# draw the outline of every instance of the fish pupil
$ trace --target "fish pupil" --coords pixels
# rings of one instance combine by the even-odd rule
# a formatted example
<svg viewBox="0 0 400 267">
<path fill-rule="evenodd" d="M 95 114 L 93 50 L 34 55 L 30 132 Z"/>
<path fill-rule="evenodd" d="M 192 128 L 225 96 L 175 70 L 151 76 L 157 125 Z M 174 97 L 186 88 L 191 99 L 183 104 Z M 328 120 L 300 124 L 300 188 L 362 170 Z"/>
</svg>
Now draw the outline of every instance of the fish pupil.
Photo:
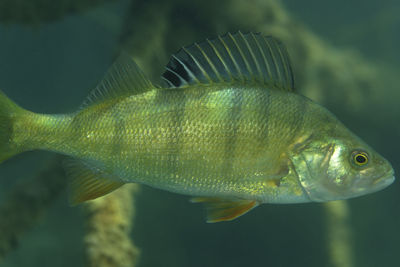
<svg viewBox="0 0 400 267">
<path fill-rule="evenodd" d="M 356 161 L 361 164 L 362 164 L 366 162 L 366 160 L 365 156 L 361 155 L 357 155 L 356 157 Z"/>
</svg>

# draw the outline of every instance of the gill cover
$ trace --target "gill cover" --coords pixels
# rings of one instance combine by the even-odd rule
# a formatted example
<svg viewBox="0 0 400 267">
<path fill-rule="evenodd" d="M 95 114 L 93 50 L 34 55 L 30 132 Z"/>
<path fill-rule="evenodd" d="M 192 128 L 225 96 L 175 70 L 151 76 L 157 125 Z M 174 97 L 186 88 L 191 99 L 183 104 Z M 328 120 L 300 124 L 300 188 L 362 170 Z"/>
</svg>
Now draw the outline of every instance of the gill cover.
<svg viewBox="0 0 400 267">
<path fill-rule="evenodd" d="M 320 202 L 337 199 L 328 189 L 329 182 L 326 175 L 328 168 L 330 159 L 334 152 L 335 146 L 333 145 L 328 145 L 320 147 L 318 150 L 312 146 L 301 150 L 302 151 L 291 156 L 291 160 L 298 176 L 298 178 L 303 188 L 306 192 L 311 201 Z"/>
<path fill-rule="evenodd" d="M 296 171 L 300 182 L 303 188 L 307 193 L 310 200 L 319 202 L 346 199 L 363 195 L 381 190 L 391 184 L 394 180 L 394 173 L 390 163 L 364 143 L 357 139 L 351 140 L 336 140 L 329 142 L 315 141 L 310 143 L 299 153 L 297 153 L 291 157 L 292 162 Z M 354 163 L 354 147 L 362 147 L 369 152 L 368 164 L 362 165 L 358 165 Z"/>
</svg>

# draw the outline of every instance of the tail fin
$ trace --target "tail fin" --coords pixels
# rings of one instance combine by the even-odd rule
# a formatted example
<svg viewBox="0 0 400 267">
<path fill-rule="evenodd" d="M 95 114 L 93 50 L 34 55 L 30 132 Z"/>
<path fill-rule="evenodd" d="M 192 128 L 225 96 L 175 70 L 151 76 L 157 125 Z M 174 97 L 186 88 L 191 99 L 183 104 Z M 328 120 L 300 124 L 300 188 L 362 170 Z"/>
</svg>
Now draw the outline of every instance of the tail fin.
<svg viewBox="0 0 400 267">
<path fill-rule="evenodd" d="M 14 122 L 18 115 L 25 111 L 12 101 L 0 90 L 0 163 L 14 155 L 19 152 L 16 146 L 12 144 L 11 139 L 12 141 L 12 136 L 13 126 Z"/>
</svg>

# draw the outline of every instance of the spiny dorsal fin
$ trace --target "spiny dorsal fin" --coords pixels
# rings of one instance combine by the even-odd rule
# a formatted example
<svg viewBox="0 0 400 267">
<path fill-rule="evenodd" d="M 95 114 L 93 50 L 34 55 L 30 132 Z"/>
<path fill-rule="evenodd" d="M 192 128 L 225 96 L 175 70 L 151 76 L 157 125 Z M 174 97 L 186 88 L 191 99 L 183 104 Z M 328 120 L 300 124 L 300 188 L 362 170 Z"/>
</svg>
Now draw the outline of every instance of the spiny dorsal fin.
<svg viewBox="0 0 400 267">
<path fill-rule="evenodd" d="M 89 165 L 84 162 L 79 161 L 74 159 L 69 159 L 64 162 L 67 175 L 69 179 L 69 201 L 71 205 L 76 205 L 88 200 L 91 200 L 100 197 L 109 193 L 115 190 L 125 184 L 121 181 L 115 178 L 111 177 L 95 167 Z"/>
<path fill-rule="evenodd" d="M 194 197 L 196 198 L 191 198 L 191 202 L 196 203 L 204 203 L 206 207 L 207 213 L 207 222 L 212 223 L 224 221 L 229 221 L 233 220 L 246 213 L 257 206 L 259 204 L 253 200 L 234 200 L 218 198 L 208 197 Z"/>
<path fill-rule="evenodd" d="M 217 83 L 236 83 L 257 84 L 292 91 L 294 90 L 294 81 L 287 51 L 281 42 L 270 36 L 263 36 L 258 33 L 251 33 L 243 34 L 239 31 L 233 35 L 229 33 L 223 36 L 219 36 L 215 39 L 206 41 L 183 48 L 176 54 L 172 56 L 162 77 L 169 87 L 181 87 L 187 85 L 202 83 L 208 84 Z"/>
<path fill-rule="evenodd" d="M 147 79 L 145 75 L 129 55 L 122 53 L 109 69 L 102 80 L 94 90 L 89 95 L 83 105 L 84 106 L 110 99 L 119 98 L 142 93 L 154 87 L 152 83 Z"/>
</svg>

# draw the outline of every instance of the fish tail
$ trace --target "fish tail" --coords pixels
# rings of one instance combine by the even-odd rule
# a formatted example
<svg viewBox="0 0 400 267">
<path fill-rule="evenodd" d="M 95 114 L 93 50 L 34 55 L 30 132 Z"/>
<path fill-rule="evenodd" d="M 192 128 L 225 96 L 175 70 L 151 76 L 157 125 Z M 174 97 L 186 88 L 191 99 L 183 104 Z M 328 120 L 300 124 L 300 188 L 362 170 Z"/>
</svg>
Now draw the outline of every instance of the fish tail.
<svg viewBox="0 0 400 267">
<path fill-rule="evenodd" d="M 27 111 L 23 109 L 11 100 L 0 90 L 0 163 L 7 159 L 20 152 L 17 145 L 12 142 L 14 124 L 17 119 L 18 121 L 19 116 Z"/>
</svg>

